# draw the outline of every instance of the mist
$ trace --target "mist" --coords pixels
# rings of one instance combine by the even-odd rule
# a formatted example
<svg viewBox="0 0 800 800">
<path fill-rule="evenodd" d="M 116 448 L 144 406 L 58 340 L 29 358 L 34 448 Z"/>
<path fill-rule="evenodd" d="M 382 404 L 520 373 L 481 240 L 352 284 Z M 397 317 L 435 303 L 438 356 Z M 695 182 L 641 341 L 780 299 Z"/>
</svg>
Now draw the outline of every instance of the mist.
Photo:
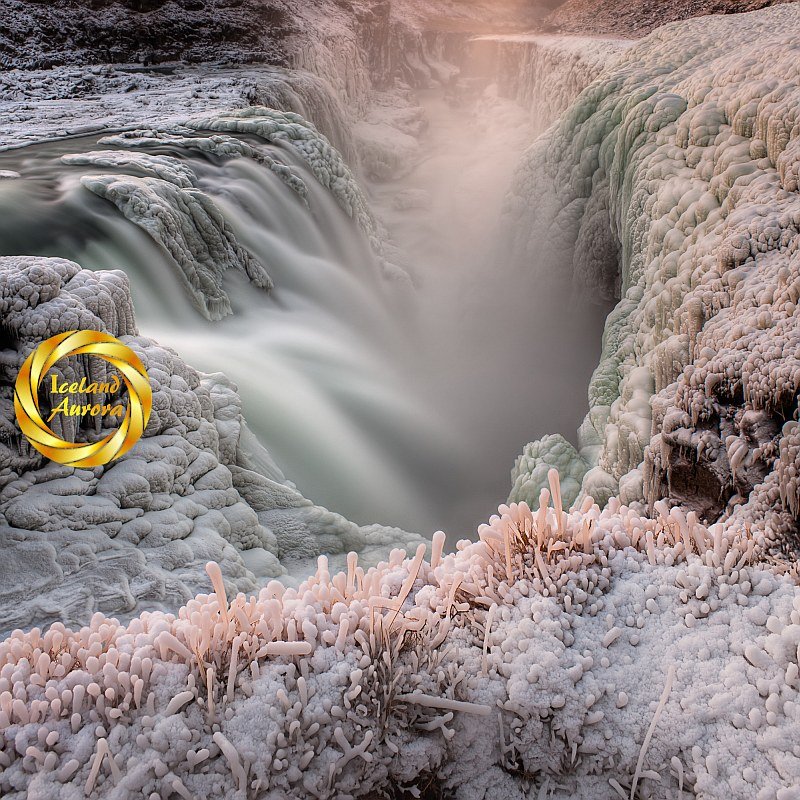
<svg viewBox="0 0 800 800">
<path fill-rule="evenodd" d="M 455 540 L 468 537 L 509 494 L 511 465 L 526 443 L 549 433 L 560 433 L 575 443 L 577 428 L 588 409 L 587 389 L 592 370 L 598 361 L 602 328 L 610 306 L 581 296 L 564 266 L 515 260 L 503 220 L 504 203 L 522 153 L 534 139 L 538 122 L 531 112 L 498 95 L 497 86 L 479 74 L 448 87 L 416 92 L 428 123 L 420 139 L 421 161 L 398 180 L 370 186 L 374 202 L 417 285 L 415 316 L 407 321 L 414 338 L 416 360 L 410 372 L 424 389 L 424 397 L 457 444 L 448 457 L 449 467 L 444 473 L 423 462 L 417 466 L 432 496 L 440 498 L 433 522 Z M 562 267 L 563 274 L 540 279 L 554 267 Z"/>
<path fill-rule="evenodd" d="M 234 315 L 213 323 L 199 316 L 170 260 L 151 238 L 79 184 L 88 167 L 66 166 L 59 158 L 66 153 L 102 149 L 95 136 L 72 139 L 0 155 L 0 168 L 23 171 L 25 178 L 0 185 L 2 252 L 63 256 L 94 269 L 123 268 L 130 280 L 141 332 L 169 346 L 202 372 L 223 372 L 237 385 L 248 424 L 303 495 L 361 524 L 377 522 L 427 534 L 442 528 L 452 541 L 469 537 L 508 496 L 512 464 L 526 443 L 551 432 L 572 440 L 588 406 L 587 385 L 599 355 L 602 326 L 609 307 L 590 302 L 574 289 L 568 265 L 549 263 L 544 246 L 538 264 L 514 255 L 503 209 L 519 160 L 542 126 L 534 111 L 503 97 L 493 79 L 491 60 L 466 49 L 463 75 L 411 95 L 423 125 L 414 151 L 392 179 L 371 179 L 368 160 L 361 164 L 361 177 L 374 213 L 385 227 L 385 258 L 405 270 L 411 280 L 386 280 L 376 254 L 327 191 L 309 175 L 311 214 L 275 175 L 249 159 L 218 161 L 168 145 L 156 151 L 183 160 L 198 176 L 199 188 L 214 198 L 238 240 L 264 264 L 277 286 L 270 296 L 231 271 L 223 279 Z M 286 148 L 270 150 L 305 175 L 308 167 Z"/>
</svg>

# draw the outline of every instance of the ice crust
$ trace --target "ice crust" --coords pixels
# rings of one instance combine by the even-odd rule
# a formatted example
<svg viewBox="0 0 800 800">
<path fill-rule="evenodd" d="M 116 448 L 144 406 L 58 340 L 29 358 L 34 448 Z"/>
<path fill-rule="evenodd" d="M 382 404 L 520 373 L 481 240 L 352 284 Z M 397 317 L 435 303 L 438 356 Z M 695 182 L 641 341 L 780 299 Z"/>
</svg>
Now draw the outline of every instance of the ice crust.
<svg viewBox="0 0 800 800">
<path fill-rule="evenodd" d="M 88 627 L 73 632 L 56 623 L 46 631 L 16 632 L 0 645 L 1 792 L 8 798 L 157 797 L 351 798 L 436 787 L 462 798 L 662 798 L 687 797 L 792 800 L 800 775 L 796 744 L 800 730 L 800 603 L 794 579 L 759 561 L 764 542 L 719 524 L 710 528 L 660 501 L 651 520 L 612 500 L 603 511 L 589 500 L 563 513 L 555 470 L 535 515 L 525 504 L 506 506 L 453 554 L 442 555 L 443 534 L 409 558 L 400 550 L 366 573 L 351 555 L 345 572 L 332 574 L 323 556 L 315 574 L 294 591 L 273 580 L 252 599 L 240 594 L 229 604 L 216 563 L 207 567 L 216 592 L 193 599 L 177 614 L 147 613 L 124 626 L 97 613 Z"/>
<path fill-rule="evenodd" d="M 589 387 L 590 412 L 579 432 L 578 454 L 589 466 L 582 489 L 597 500 L 618 494 L 627 502 L 668 498 L 712 522 L 718 519 L 763 530 L 785 556 L 796 549 L 796 470 L 793 442 L 800 371 L 796 301 L 800 277 L 799 238 L 797 32 L 800 26 L 797 4 L 737 17 L 712 17 L 666 25 L 630 49 L 582 93 L 564 117 L 531 147 L 507 205 L 518 253 L 537 263 L 557 264 L 579 291 L 621 298 L 606 323 L 601 360 Z"/>
</svg>

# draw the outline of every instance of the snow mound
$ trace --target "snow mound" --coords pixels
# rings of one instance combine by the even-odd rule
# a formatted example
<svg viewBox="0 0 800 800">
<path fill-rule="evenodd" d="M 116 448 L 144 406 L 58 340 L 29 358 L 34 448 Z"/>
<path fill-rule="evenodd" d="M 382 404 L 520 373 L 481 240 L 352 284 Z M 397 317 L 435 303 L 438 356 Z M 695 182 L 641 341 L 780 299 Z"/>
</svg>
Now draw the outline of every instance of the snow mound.
<svg viewBox="0 0 800 800">
<path fill-rule="evenodd" d="M 796 552 L 797 468 L 794 434 L 800 371 L 798 311 L 800 221 L 797 57 L 800 8 L 795 3 L 743 17 L 713 17 L 667 25 L 637 44 L 582 93 L 566 115 L 531 147 L 507 205 L 518 257 L 559 270 L 579 290 L 606 297 L 622 296 L 606 324 L 601 360 L 589 387 L 590 412 L 579 433 L 579 453 L 592 467 L 584 479 L 584 491 L 597 499 L 612 493 L 651 504 L 663 496 L 712 522 L 719 519 L 765 531 L 775 553 Z"/>
<path fill-rule="evenodd" d="M 304 498 L 285 477 L 246 427 L 235 387 L 222 375 L 200 375 L 174 353 L 137 333 L 126 276 L 118 271 L 90 272 L 67 260 L 32 257 L 0 258 L 0 313 L 5 333 L 0 390 L 0 538 L 4 555 L 0 569 L 0 631 L 49 623 L 84 624 L 98 610 L 127 617 L 146 609 L 175 608 L 208 585 L 203 566 L 210 558 L 219 562 L 231 590 L 252 591 L 267 579 L 287 572 L 281 561 L 302 565 L 322 553 L 338 554 L 375 547 L 382 537 L 402 546 L 415 546 L 420 537 L 391 529 L 363 529 Z M 60 332 L 75 329 L 103 330 L 119 337 L 137 353 L 147 369 L 153 391 L 153 410 L 143 438 L 122 458 L 103 467 L 81 470 L 48 463 L 22 438 L 13 413 L 13 384 L 22 362 L 40 341 Z M 98 378 L 85 361 L 76 357 L 59 364 L 65 379 Z M 68 417 L 56 432 L 72 441 L 80 431 L 90 436 L 94 420 Z"/>
<path fill-rule="evenodd" d="M 538 509 L 540 492 L 548 487 L 548 474 L 553 467 L 559 472 L 561 479 L 562 502 L 565 508 L 571 507 L 580 492 L 582 479 L 588 468 L 587 464 L 578 454 L 573 446 L 562 435 L 554 434 L 528 444 L 516 461 L 512 473 L 512 489 L 508 502 L 526 502 L 532 509 Z"/>
<path fill-rule="evenodd" d="M 185 797 L 354 798 L 432 790 L 470 800 L 490 795 L 517 800 L 534 796 L 578 800 L 610 800 L 621 797 L 789 800 L 800 777 L 800 762 L 793 749 L 798 736 L 800 599 L 792 580 L 755 561 L 760 543 L 746 534 L 706 526 L 661 502 L 655 519 L 644 518 L 613 500 L 603 512 L 591 499 L 564 513 L 557 474 L 551 471 L 554 507 L 546 490 L 535 514 L 524 504 L 503 506 L 474 542 L 462 542 L 455 553 L 443 554 L 444 535 L 435 535 L 428 561 L 424 543 L 411 559 L 400 549 L 366 572 L 351 554 L 346 570 L 333 575 L 324 556 L 311 576 L 295 590 L 273 580 L 252 599 L 240 594 L 229 600 L 218 564 L 207 566 L 214 592 L 191 599 L 177 614 L 147 613 L 124 626 L 99 614 L 77 632 L 55 623 L 46 631 L 16 632 L 0 645 L 0 791 L 7 798 L 137 797 L 169 794 Z"/>
</svg>

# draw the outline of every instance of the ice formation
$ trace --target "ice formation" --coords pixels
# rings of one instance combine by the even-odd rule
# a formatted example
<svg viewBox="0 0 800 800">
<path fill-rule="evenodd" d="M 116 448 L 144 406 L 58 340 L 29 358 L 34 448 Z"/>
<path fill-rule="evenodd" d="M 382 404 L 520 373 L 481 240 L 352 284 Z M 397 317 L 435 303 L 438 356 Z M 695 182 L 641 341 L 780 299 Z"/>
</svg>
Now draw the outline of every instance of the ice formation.
<svg viewBox="0 0 800 800">
<path fill-rule="evenodd" d="M 115 204 L 128 219 L 141 227 L 169 252 L 182 273 L 199 309 L 212 321 L 231 313 L 230 303 L 221 283 L 222 272 L 232 267 L 243 271 L 255 286 L 270 290 L 273 285 L 264 267 L 245 249 L 239 245 L 229 225 L 209 195 L 198 188 L 190 169 L 173 157 L 142 152 L 126 153 L 125 149 L 143 150 L 165 148 L 199 151 L 222 159 L 245 157 L 267 166 L 307 203 L 308 189 L 298 170 L 235 135 L 252 134 L 270 143 L 287 145 L 307 163 L 313 175 L 330 191 L 346 214 L 360 226 L 377 253 L 383 252 L 379 227 L 354 176 L 342 156 L 315 127 L 298 114 L 256 106 L 206 117 L 189 119 L 181 126 L 164 129 L 138 129 L 100 138 L 99 144 L 124 149 L 65 155 L 61 160 L 69 165 L 109 166 L 141 172 L 145 175 L 87 175 L 80 180 L 85 188 Z M 386 264 L 387 271 L 398 271 Z"/>
<path fill-rule="evenodd" d="M 541 490 L 548 486 L 548 473 L 554 468 L 560 473 L 562 501 L 563 507 L 567 509 L 571 507 L 579 494 L 583 477 L 589 467 L 575 449 L 562 435 L 554 434 L 528 444 L 516 461 L 512 471 L 512 488 L 508 502 L 525 502 L 532 509 L 537 509 Z"/>
<path fill-rule="evenodd" d="M 474 542 L 462 541 L 455 553 L 443 555 L 444 535 L 436 535 L 427 561 L 424 543 L 411 559 L 400 549 L 366 572 L 351 555 L 345 572 L 333 574 L 322 556 L 315 574 L 294 591 L 273 580 L 252 599 L 240 594 L 229 601 L 218 564 L 207 565 L 215 593 L 192 598 L 177 614 L 147 613 L 124 626 L 97 613 L 87 628 L 17 631 L 0 645 L 1 792 L 8 798 L 164 797 L 356 798 L 394 791 L 457 790 L 459 798 L 613 798 L 697 796 L 749 800 L 789 800 L 797 796 L 800 689 L 800 603 L 793 580 L 756 561 L 760 542 L 747 533 L 699 523 L 696 517 L 660 503 L 652 519 L 612 501 L 603 512 L 589 499 L 568 513 L 561 510 L 559 478 L 553 469 L 535 514 L 524 504 L 503 506 Z"/>
<path fill-rule="evenodd" d="M 400 543 L 412 547 L 420 538 L 395 529 L 361 528 L 305 499 L 286 479 L 244 424 L 236 390 L 223 375 L 200 375 L 169 350 L 137 333 L 126 277 L 120 272 L 89 272 L 64 259 L 9 257 L 0 259 L 0 311 L 8 340 L 2 349 L 3 378 L 0 437 L 0 502 L 3 579 L 0 583 L 0 630 L 58 621 L 72 625 L 85 623 L 96 610 L 128 617 L 144 609 L 180 605 L 208 584 L 202 566 L 210 559 L 220 562 L 227 584 L 236 591 L 252 591 L 263 579 L 286 574 L 281 561 L 305 563 L 325 551 L 342 563 L 349 550 L 365 551 L 374 564 L 378 549 Z M 77 470 L 47 463 L 23 440 L 15 423 L 12 400 L 14 378 L 22 362 L 38 342 L 58 332 L 74 329 L 104 330 L 128 343 L 145 363 L 153 390 L 153 410 L 144 437 L 126 456 L 104 467 Z M 76 381 L 88 373 L 85 362 L 73 358 L 65 368 Z M 77 435 L 76 422 L 68 417 L 60 434 L 71 440 Z"/>
<path fill-rule="evenodd" d="M 115 151 L 88 151 L 81 153 L 68 154 L 61 157 L 62 163 L 72 166 L 92 166 L 119 169 L 132 169 L 147 176 L 171 183 L 180 188 L 188 189 L 196 186 L 197 177 L 190 167 L 177 158 L 166 155 L 153 155 L 145 153 L 130 153 Z M 100 144 L 111 143 L 110 141 L 100 140 Z"/>
<path fill-rule="evenodd" d="M 376 249 L 380 252 L 380 241 L 376 222 L 367 202 L 352 172 L 342 157 L 323 135 L 309 122 L 293 112 L 285 112 L 258 106 L 254 106 L 213 116 L 188 120 L 186 125 L 196 130 L 208 130 L 244 134 L 253 134 L 269 142 L 285 143 L 298 153 L 308 164 L 312 172 L 322 185 L 329 189 L 345 212 L 360 226 Z"/>
<path fill-rule="evenodd" d="M 589 388 L 590 412 L 579 433 L 579 454 L 589 465 L 582 488 L 597 499 L 617 493 L 625 502 L 668 498 L 712 521 L 720 519 L 766 531 L 774 549 L 785 555 L 796 550 L 795 449 L 792 445 L 800 379 L 796 306 L 800 276 L 797 123 L 797 6 L 784 6 L 744 17 L 715 17 L 666 25 L 631 49 L 584 92 L 563 118 L 532 146 L 509 203 L 519 253 L 549 254 L 580 290 L 622 298 L 606 323 L 601 360 Z M 548 202 L 530 204 L 531 196 Z"/>
<path fill-rule="evenodd" d="M 199 188 L 192 168 L 174 156 L 146 152 L 166 149 L 201 152 L 222 159 L 245 157 L 267 167 L 308 203 L 308 187 L 296 168 L 282 162 L 264 149 L 222 131 L 256 135 L 270 143 L 287 143 L 309 166 L 312 173 L 333 195 L 346 213 L 363 229 L 377 253 L 382 249 L 378 226 L 356 179 L 340 154 L 314 126 L 298 114 L 254 106 L 249 109 L 185 121 L 185 125 L 164 129 L 137 129 L 101 138 L 97 144 L 121 149 L 64 155 L 61 162 L 71 166 L 109 167 L 132 174 L 85 175 L 80 182 L 88 190 L 114 204 L 127 219 L 136 224 L 164 248 L 174 261 L 199 310 L 212 321 L 232 313 L 229 298 L 222 285 L 222 274 L 230 268 L 241 270 L 256 287 L 271 290 L 272 282 L 265 267 L 238 242 L 229 224 L 209 194 Z"/>
<path fill-rule="evenodd" d="M 87 190 L 115 204 L 125 217 L 145 231 L 169 253 L 180 269 L 197 305 L 204 315 L 213 321 L 232 312 L 228 297 L 222 286 L 222 273 L 231 267 L 242 271 L 256 287 L 268 290 L 272 289 L 272 282 L 263 266 L 245 249 L 239 245 L 229 224 L 209 196 L 197 189 L 187 189 L 161 178 L 111 175 L 90 175 L 82 178 L 81 183 Z"/>
<path fill-rule="evenodd" d="M 257 148 L 240 139 L 226 135 L 198 136 L 193 129 L 177 127 L 169 130 L 140 129 L 103 137 L 99 140 L 97 144 L 126 148 L 156 148 L 173 147 L 190 151 L 194 150 L 224 159 L 246 157 L 266 166 L 305 200 L 307 196 L 307 187 L 301 176 L 292 167 L 282 163 L 263 150 Z M 131 166 L 150 171 L 155 175 L 185 188 L 184 184 L 162 169 L 160 173 L 152 167 L 154 159 L 170 158 L 170 162 L 180 160 L 164 156 L 149 156 L 143 153 L 136 156 L 122 152 L 110 153 L 99 151 L 61 157 L 66 164 L 109 166 Z M 188 187 L 196 184 L 196 177 L 190 174 Z"/>
</svg>

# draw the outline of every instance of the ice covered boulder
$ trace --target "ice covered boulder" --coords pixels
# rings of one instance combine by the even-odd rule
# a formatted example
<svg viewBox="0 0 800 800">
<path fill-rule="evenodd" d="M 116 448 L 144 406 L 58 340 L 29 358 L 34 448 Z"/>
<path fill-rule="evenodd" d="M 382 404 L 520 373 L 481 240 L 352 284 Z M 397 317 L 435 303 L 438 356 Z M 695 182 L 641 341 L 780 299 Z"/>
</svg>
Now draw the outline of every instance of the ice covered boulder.
<svg viewBox="0 0 800 800">
<path fill-rule="evenodd" d="M 525 446 L 522 454 L 518 457 L 512 470 L 512 488 L 508 502 L 525 502 L 533 509 L 538 508 L 541 491 L 549 486 L 548 474 L 551 469 L 557 469 L 561 477 L 561 494 L 564 507 L 569 508 L 578 496 L 583 478 L 588 466 L 575 449 L 563 436 L 556 434 L 547 436 Z"/>
</svg>

